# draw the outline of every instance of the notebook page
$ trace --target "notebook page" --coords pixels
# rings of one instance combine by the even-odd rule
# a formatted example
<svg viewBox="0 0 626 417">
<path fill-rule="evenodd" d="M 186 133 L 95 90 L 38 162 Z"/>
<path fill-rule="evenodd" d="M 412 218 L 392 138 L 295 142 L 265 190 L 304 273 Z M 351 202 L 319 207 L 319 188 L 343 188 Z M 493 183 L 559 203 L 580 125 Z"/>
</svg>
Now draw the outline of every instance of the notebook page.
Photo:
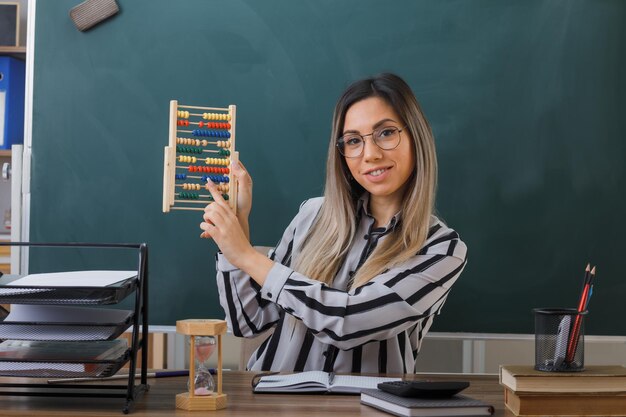
<svg viewBox="0 0 626 417">
<path fill-rule="evenodd" d="M 312 388 L 318 391 L 327 389 L 328 373 L 321 371 L 308 371 L 304 372 L 285 375 L 271 375 L 262 377 L 255 389 L 255 391 L 279 391 L 300 390 L 305 390 L 308 388 Z"/>
<path fill-rule="evenodd" d="M 400 381 L 401 378 L 380 377 L 348 375 L 336 375 L 330 391 L 341 392 L 350 392 L 359 393 L 363 389 L 377 389 L 378 383 L 393 381 Z"/>
</svg>

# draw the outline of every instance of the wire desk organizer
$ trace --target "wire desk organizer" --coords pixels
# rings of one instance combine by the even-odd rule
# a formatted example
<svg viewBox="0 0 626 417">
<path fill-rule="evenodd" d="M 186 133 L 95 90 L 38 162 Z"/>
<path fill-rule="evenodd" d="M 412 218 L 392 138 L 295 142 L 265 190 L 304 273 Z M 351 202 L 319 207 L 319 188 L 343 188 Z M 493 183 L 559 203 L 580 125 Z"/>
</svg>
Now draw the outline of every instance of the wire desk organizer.
<svg viewBox="0 0 626 417">
<path fill-rule="evenodd" d="M 122 310 L 115 314 L 116 322 L 85 322 L 72 317 L 60 323 L 45 319 L 28 321 L 0 321 L 0 335 L 4 338 L 11 334 L 10 347 L 0 354 L 0 377 L 43 378 L 91 377 L 102 378 L 110 376 L 129 363 L 127 384 L 106 384 L 106 380 L 96 384 L 55 384 L 30 382 L 20 383 L 0 382 L 0 396 L 88 397 L 107 398 L 122 398 L 126 400 L 122 411 L 126 414 L 131 411 L 138 396 L 149 389 L 147 382 L 148 340 L 148 253 L 146 244 L 48 243 L 0 242 L 0 246 L 88 248 L 136 250 L 138 257 L 137 274 L 114 284 L 102 286 L 20 285 L 10 283 L 22 277 L 15 275 L 4 275 L 0 277 L 0 303 L 17 305 L 28 304 L 50 309 L 59 308 L 88 309 L 96 315 L 110 312 L 115 309 L 91 309 L 87 307 L 62 307 L 81 305 L 107 305 L 116 304 L 127 297 L 134 295 L 133 309 L 126 312 Z M 130 346 L 115 338 L 132 326 Z M 141 353 L 140 381 L 137 385 L 135 379 L 139 349 Z M 68 330 L 63 336 L 50 337 L 50 328 Z M 92 352 L 103 352 L 106 348 L 107 355 L 91 355 Z"/>
<path fill-rule="evenodd" d="M 171 209 L 203 211 L 206 205 L 214 201 L 208 190 L 202 192 L 208 179 L 215 183 L 225 200 L 228 200 L 232 208 L 236 211 L 237 191 L 236 181 L 230 181 L 230 168 L 233 163 L 237 163 L 238 157 L 235 146 L 236 106 L 232 105 L 226 108 L 192 106 L 179 104 L 177 100 L 171 100 L 169 119 L 169 143 L 164 150 L 163 212 L 167 214 Z"/>
</svg>

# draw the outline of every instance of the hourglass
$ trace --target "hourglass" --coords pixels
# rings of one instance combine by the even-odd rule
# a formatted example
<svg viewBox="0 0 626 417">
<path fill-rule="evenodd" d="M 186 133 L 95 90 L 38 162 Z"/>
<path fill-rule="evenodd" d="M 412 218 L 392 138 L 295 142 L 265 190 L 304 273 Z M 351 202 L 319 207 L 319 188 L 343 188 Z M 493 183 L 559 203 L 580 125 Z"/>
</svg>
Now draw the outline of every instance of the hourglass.
<svg viewBox="0 0 626 417">
<path fill-rule="evenodd" d="M 227 395 L 222 393 L 222 335 L 226 333 L 227 325 L 224 320 L 189 319 L 177 321 L 176 326 L 177 332 L 189 336 L 190 353 L 189 360 L 190 366 L 188 388 L 188 392 L 176 395 L 176 408 L 188 410 L 216 410 L 226 408 L 227 404 Z M 217 386 L 213 380 L 208 367 L 208 360 L 216 347 L 218 352 L 217 365 Z"/>
</svg>

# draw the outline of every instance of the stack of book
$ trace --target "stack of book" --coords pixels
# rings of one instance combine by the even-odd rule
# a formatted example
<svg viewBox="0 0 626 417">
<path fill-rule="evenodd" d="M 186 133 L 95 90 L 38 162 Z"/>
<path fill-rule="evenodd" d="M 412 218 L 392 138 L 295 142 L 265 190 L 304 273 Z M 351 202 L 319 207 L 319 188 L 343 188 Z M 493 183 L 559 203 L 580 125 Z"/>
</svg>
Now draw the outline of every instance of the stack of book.
<svg viewBox="0 0 626 417">
<path fill-rule="evenodd" d="M 568 373 L 562 372 L 547 372 L 534 370 L 533 366 L 517 366 L 508 365 L 500 367 L 500 383 L 504 388 L 504 403 L 516 416 L 549 415 L 608 416 L 626 416 L 626 368 L 622 366 L 586 366 L 584 371 Z"/>
</svg>

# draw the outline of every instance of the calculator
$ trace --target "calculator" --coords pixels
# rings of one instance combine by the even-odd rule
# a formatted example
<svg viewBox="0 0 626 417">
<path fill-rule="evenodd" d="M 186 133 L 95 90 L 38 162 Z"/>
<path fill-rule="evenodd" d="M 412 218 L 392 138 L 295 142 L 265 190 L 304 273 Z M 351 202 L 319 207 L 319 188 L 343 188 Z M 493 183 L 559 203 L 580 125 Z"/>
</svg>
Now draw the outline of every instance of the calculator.
<svg viewBox="0 0 626 417">
<path fill-rule="evenodd" d="M 451 397 L 465 389 L 470 385 L 468 381 L 393 381 L 380 383 L 376 386 L 381 390 L 402 397 L 427 398 L 444 398 Z"/>
</svg>

